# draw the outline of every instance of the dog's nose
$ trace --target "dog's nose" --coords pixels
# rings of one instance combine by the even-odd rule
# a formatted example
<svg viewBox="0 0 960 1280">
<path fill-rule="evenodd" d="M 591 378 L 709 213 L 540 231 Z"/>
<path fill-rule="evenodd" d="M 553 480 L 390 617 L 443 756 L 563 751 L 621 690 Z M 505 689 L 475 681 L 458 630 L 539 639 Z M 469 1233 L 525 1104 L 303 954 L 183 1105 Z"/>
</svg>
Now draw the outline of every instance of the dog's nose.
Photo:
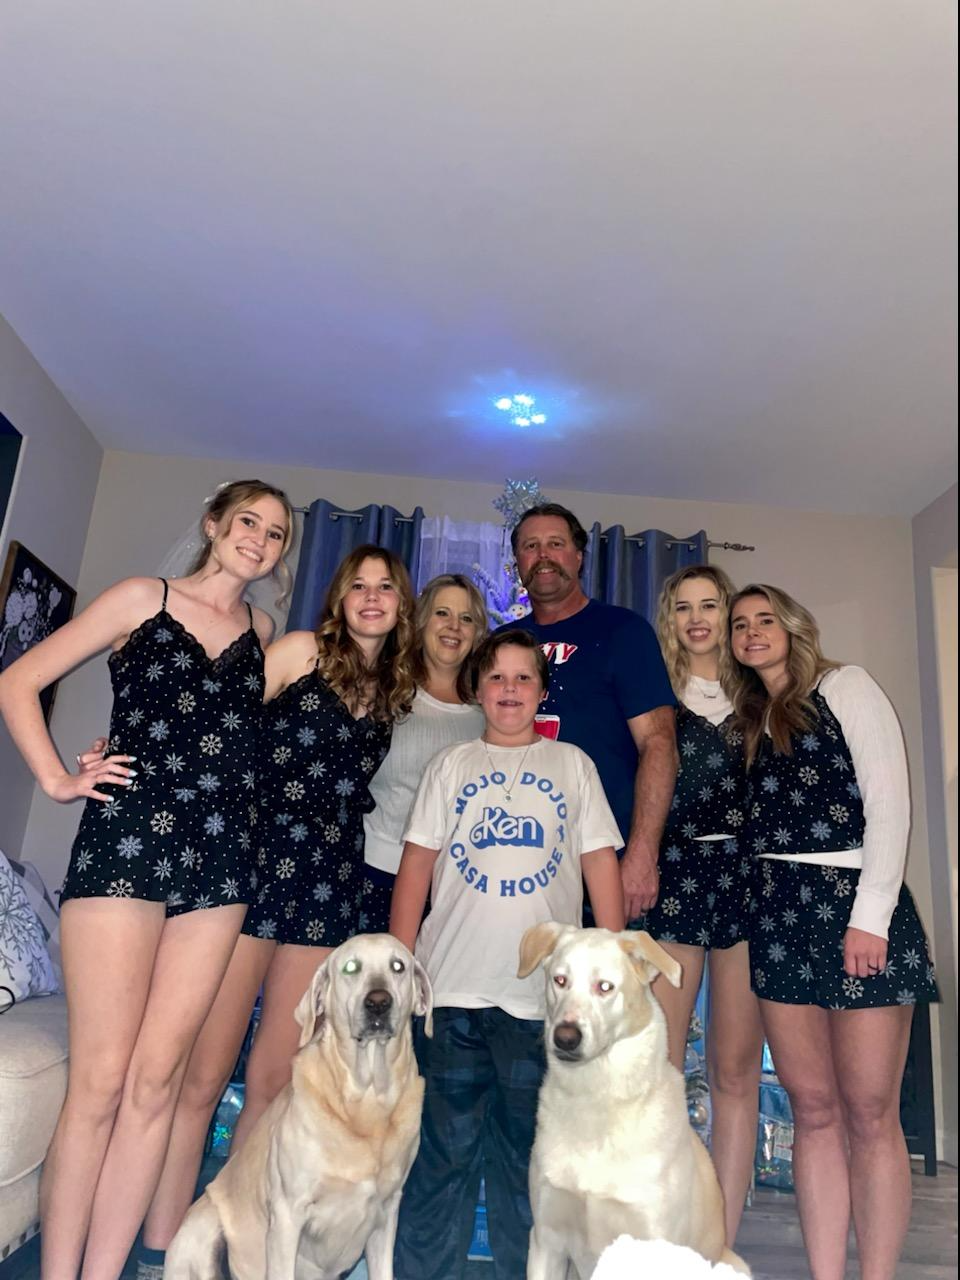
<svg viewBox="0 0 960 1280">
<path fill-rule="evenodd" d="M 386 1014 L 392 1006 L 393 998 L 389 992 L 382 988 L 369 990 L 364 1000 L 364 1007 L 372 1014 L 379 1016 Z"/>
<path fill-rule="evenodd" d="M 576 1024 L 570 1023 L 559 1023 L 553 1030 L 553 1040 L 556 1048 L 565 1052 L 572 1052 L 580 1046 L 582 1039 L 582 1032 Z"/>
</svg>

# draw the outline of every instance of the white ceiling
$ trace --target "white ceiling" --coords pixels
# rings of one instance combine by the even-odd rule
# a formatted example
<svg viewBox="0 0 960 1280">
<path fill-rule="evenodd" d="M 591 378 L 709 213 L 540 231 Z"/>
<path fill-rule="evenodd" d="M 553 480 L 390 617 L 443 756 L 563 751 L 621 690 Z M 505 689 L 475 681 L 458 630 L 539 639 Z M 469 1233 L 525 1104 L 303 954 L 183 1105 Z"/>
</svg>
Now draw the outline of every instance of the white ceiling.
<svg viewBox="0 0 960 1280">
<path fill-rule="evenodd" d="M 956 480 L 956 21 L 953 0 L 168 0 L 148 5 L 121 0 L 8 2 L 0 10 L 0 309 L 105 447 L 488 481 L 535 474 L 549 487 L 910 515 Z M 550 419 L 545 428 L 508 428 L 491 400 L 521 389 L 535 393 Z"/>
</svg>

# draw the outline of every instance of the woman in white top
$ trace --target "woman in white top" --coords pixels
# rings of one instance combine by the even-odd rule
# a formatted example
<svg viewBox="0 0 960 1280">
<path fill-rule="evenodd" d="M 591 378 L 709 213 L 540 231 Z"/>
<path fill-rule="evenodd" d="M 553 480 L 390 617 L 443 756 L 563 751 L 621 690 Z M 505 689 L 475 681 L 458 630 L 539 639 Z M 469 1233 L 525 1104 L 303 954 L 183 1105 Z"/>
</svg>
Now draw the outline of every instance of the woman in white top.
<svg viewBox="0 0 960 1280">
<path fill-rule="evenodd" d="M 904 744 L 895 712 L 879 686 L 860 667 L 840 665 L 824 658 L 814 617 L 786 593 L 768 585 L 750 585 L 730 601 L 731 647 L 740 669 L 735 696 L 736 728 L 743 733 L 748 773 L 748 814 L 744 839 L 756 857 L 749 928 L 752 978 L 778 1075 L 790 1098 L 794 1122 L 793 1167 L 799 1214 L 814 1280 L 841 1280 L 845 1272 L 849 1219 L 853 1217 L 863 1278 L 893 1278 L 910 1214 L 910 1164 L 898 1113 L 914 1003 L 940 999 L 924 933 L 903 878 L 909 827 L 909 789 Z"/>
<path fill-rule="evenodd" d="M 694 564 L 676 572 L 664 584 L 657 613 L 658 636 L 677 699 L 677 740 L 680 762 L 673 800 L 661 842 L 658 898 L 642 925 L 682 966 L 682 984 L 678 990 L 658 978 L 653 987 L 666 1015 L 671 1062 L 683 1072 L 688 1030 L 705 963 L 709 956 L 709 1022 L 706 1043 L 712 1115 L 711 1152 L 724 1195 L 726 1243 L 733 1247 L 751 1179 L 755 1152 L 762 1035 L 757 999 L 751 991 L 744 901 L 753 859 L 741 843 L 746 783 L 741 738 L 731 732 L 733 667 L 728 645 L 727 607 L 735 588 L 719 567 Z"/>
<path fill-rule="evenodd" d="M 366 871 L 358 932 L 387 932 L 393 885 L 400 862 L 406 819 L 425 768 L 432 756 L 454 744 L 480 737 L 485 720 L 471 693 L 469 659 L 488 631 L 488 620 L 482 596 L 475 585 L 461 573 L 437 576 L 425 585 L 417 601 L 415 617 L 416 636 L 415 673 L 417 689 L 411 714 L 395 725 L 388 755 L 369 785 L 377 807 L 364 817 Z"/>
</svg>

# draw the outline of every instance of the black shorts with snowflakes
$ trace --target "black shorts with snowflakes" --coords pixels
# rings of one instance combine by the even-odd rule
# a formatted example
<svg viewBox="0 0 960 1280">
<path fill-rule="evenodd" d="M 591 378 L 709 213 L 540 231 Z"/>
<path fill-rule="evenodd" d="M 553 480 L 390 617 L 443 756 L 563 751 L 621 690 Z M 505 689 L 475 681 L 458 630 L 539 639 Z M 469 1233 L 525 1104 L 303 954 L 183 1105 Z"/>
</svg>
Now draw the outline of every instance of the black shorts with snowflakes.
<svg viewBox="0 0 960 1280">
<path fill-rule="evenodd" d="M 263 723 L 263 753 L 257 869 L 261 884 L 243 925 L 244 934 L 286 944 L 335 947 L 356 933 L 365 872 L 363 815 L 375 807 L 368 784 L 389 749 L 391 724 L 365 717 L 356 720 L 316 672 L 310 672 L 285 690 L 265 708 Z"/>
<path fill-rule="evenodd" d="M 656 905 L 630 927 L 646 930 L 656 940 L 713 949 L 726 949 L 746 939 L 748 895 L 753 859 L 740 853 L 737 839 L 730 837 L 716 841 L 674 841 L 662 850 L 659 865 L 659 891 Z"/>
<path fill-rule="evenodd" d="M 356 933 L 388 933 L 393 890 L 396 879 L 396 875 L 365 863 L 363 874 Z"/>
<path fill-rule="evenodd" d="M 259 735 L 263 692 L 263 655 L 253 625 L 213 660 L 193 635 L 166 611 L 167 585 L 163 583 L 163 602 L 158 613 L 139 626 L 108 662 L 114 694 L 108 752 L 134 756 L 137 776 L 131 786 L 102 784 L 111 801 L 86 801 L 60 901 L 101 896 L 163 902 L 167 917 L 212 907 L 249 903 L 255 890 L 254 853 Z"/>
<path fill-rule="evenodd" d="M 778 1003 L 813 1005 L 832 1010 L 850 1010 L 938 1002 L 940 998 L 926 937 L 909 889 L 903 885 L 889 926 L 887 964 L 882 972 L 866 979 L 845 974 L 843 967 L 843 941 L 860 875 L 857 869 L 766 858 L 757 859 L 751 883 L 749 911 L 751 982 L 758 997 Z"/>
</svg>

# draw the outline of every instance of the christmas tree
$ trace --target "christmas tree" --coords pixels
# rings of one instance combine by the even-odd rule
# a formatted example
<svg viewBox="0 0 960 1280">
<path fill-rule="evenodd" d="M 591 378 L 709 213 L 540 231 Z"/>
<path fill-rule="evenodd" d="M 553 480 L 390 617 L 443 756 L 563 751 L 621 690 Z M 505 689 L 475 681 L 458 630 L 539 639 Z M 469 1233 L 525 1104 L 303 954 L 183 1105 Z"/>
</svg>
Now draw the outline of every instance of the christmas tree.
<svg viewBox="0 0 960 1280">
<path fill-rule="evenodd" d="M 474 578 L 485 597 L 491 617 L 498 624 L 519 620 L 530 612 L 529 597 L 517 574 L 513 560 L 506 560 L 501 567 L 502 581 L 498 581 L 477 562 L 472 566 Z M 511 532 L 529 509 L 546 501 L 536 477 L 525 480 L 506 480 L 504 492 L 491 504 L 503 515 L 505 529 Z"/>
</svg>

